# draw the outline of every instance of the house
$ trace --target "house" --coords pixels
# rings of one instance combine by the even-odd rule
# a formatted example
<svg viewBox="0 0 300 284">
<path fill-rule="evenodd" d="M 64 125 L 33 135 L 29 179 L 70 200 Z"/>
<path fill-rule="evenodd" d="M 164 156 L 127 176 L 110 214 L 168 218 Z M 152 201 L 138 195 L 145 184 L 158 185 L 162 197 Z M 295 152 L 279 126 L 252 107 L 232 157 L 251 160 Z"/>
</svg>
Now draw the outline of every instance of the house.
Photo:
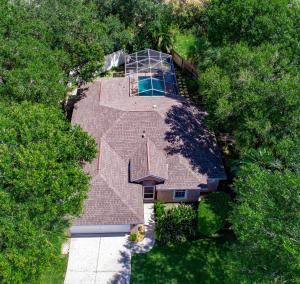
<svg viewBox="0 0 300 284">
<path fill-rule="evenodd" d="M 72 124 L 78 124 L 96 139 L 98 147 L 98 157 L 91 163 L 85 165 L 85 169 L 91 176 L 91 187 L 84 205 L 84 212 L 80 217 L 75 219 L 70 231 L 72 234 L 129 232 L 136 229 L 136 225 L 144 222 L 143 209 L 144 202 L 152 202 L 158 199 L 167 202 L 187 202 L 198 201 L 201 192 L 213 191 L 217 189 L 219 181 L 226 178 L 215 137 L 203 124 L 203 119 L 207 113 L 191 105 L 186 98 L 179 96 L 173 63 L 170 55 L 151 50 L 147 50 L 126 56 L 125 63 L 125 77 L 113 78 L 101 78 L 86 86 L 87 90 L 82 99 L 75 104 L 72 119 Z"/>
</svg>

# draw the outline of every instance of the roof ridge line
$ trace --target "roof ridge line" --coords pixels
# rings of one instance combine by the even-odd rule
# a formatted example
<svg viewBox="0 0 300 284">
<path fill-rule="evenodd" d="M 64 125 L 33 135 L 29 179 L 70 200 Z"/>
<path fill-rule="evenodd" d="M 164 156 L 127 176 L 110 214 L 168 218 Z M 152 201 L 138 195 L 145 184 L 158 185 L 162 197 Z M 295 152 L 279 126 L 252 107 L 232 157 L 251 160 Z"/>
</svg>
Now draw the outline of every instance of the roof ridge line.
<svg viewBox="0 0 300 284">
<path fill-rule="evenodd" d="M 134 216 L 139 218 L 139 216 L 137 212 L 132 209 L 132 207 L 129 207 L 126 203 L 125 201 L 124 203 L 122 196 L 117 192 L 119 191 L 116 191 L 114 187 L 110 186 L 106 181 L 106 180 L 102 174 L 100 173 L 97 175 L 100 176 L 105 183 L 108 187 L 109 188 L 113 191 L 113 193 L 119 197 L 121 202 L 122 202 L 127 209 L 129 209 L 129 211 L 133 213 Z"/>
<path fill-rule="evenodd" d="M 115 188 L 116 187 L 111 186 L 106 180 L 106 179 L 100 171 L 99 172 L 97 175 L 98 176 L 100 176 L 109 188 L 119 197 L 121 201 L 135 216 L 139 218 L 138 212 L 134 211 L 131 207 L 127 207 L 129 206 L 123 200 L 123 198 Z M 109 147 L 112 152 L 114 152 L 123 163 L 126 164 L 126 163 L 117 153 L 106 141 L 103 142 Z"/>
<path fill-rule="evenodd" d="M 149 145 L 149 139 L 147 139 L 146 146 L 147 160 L 147 169 L 149 175 L 150 173 L 150 160 Z"/>
<path fill-rule="evenodd" d="M 100 140 L 103 139 L 103 138 L 110 129 L 127 113 L 126 111 L 118 110 L 123 113 L 114 121 L 114 123 L 110 126 L 112 127 L 110 127 L 104 132 L 100 138 Z M 112 109 L 119 110 L 114 108 L 109 107 L 107 107 Z"/>
<path fill-rule="evenodd" d="M 98 102 L 100 106 L 101 104 L 100 105 L 101 102 L 102 92 L 103 88 L 102 87 L 103 82 L 104 81 L 100 80 L 100 88 L 98 98 Z"/>
<path fill-rule="evenodd" d="M 99 174 L 103 180 L 107 185 L 113 192 L 116 195 L 120 198 L 120 200 L 129 211 L 133 213 L 134 216 L 139 218 L 139 217 L 138 213 L 134 210 L 133 209 L 130 205 L 129 207 L 126 202 L 125 203 L 123 198 L 119 193 L 119 192 L 115 190 L 115 188 L 109 185 L 106 181 L 102 174 L 101 173 Z"/>
<path fill-rule="evenodd" d="M 100 167 L 101 155 L 101 138 L 100 140 L 98 148 L 99 152 L 98 154 L 97 169 L 97 173 L 98 175 L 100 171 Z"/>
</svg>

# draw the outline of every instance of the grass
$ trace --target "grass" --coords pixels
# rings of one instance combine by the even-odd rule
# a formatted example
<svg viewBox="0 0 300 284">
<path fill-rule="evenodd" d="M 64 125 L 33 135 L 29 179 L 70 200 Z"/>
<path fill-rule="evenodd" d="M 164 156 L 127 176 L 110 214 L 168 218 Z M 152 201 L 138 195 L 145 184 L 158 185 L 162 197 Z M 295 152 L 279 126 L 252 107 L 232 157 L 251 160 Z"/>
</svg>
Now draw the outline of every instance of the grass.
<svg viewBox="0 0 300 284">
<path fill-rule="evenodd" d="M 193 48 L 196 44 L 197 38 L 191 33 L 180 33 L 175 36 L 174 45 L 174 47 L 175 51 L 181 55 L 184 59 L 188 60 L 190 59 L 190 55 Z"/>
<path fill-rule="evenodd" d="M 41 279 L 40 284 L 63 284 L 64 282 L 65 273 L 67 268 L 67 266 L 68 256 L 62 256 L 59 260 L 51 266 L 49 270 L 48 270 L 42 275 Z"/>
<path fill-rule="evenodd" d="M 60 235 L 56 237 L 56 238 L 52 240 L 52 243 L 55 249 L 56 253 L 52 260 L 51 266 L 44 272 L 39 282 L 39 284 L 63 284 L 65 275 L 67 269 L 68 255 L 62 255 L 61 252 L 62 245 L 67 239 L 66 235 L 64 234 L 65 235 Z"/>
<path fill-rule="evenodd" d="M 162 247 L 156 246 L 149 252 L 145 254 L 135 254 L 132 258 L 132 270 L 131 283 L 136 284 L 140 283 L 147 284 L 178 284 L 187 283 L 191 284 L 210 283 L 226 283 L 226 270 L 224 266 L 226 265 L 227 247 L 226 238 L 223 238 L 224 242 L 219 239 L 203 239 L 190 242 L 183 245 L 172 247 Z"/>
</svg>

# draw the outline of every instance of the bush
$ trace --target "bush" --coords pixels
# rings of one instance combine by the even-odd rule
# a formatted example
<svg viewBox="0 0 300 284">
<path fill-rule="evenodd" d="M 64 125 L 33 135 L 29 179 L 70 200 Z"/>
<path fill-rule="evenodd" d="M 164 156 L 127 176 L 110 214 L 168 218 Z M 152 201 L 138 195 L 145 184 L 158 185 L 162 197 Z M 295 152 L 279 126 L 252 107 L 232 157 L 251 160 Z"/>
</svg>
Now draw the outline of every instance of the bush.
<svg viewBox="0 0 300 284">
<path fill-rule="evenodd" d="M 130 241 L 135 242 L 137 241 L 137 233 L 131 233 L 129 237 Z"/>
<path fill-rule="evenodd" d="M 218 231 L 223 228 L 227 220 L 230 207 L 229 204 L 230 199 L 229 195 L 223 192 L 215 192 L 209 194 L 202 200 L 200 202 L 198 209 L 198 232 L 207 236 L 212 236 Z"/>
<path fill-rule="evenodd" d="M 197 94 L 199 90 L 199 81 L 196 79 L 190 79 L 192 80 L 187 80 L 187 86 L 189 93 L 193 94 Z"/>
<path fill-rule="evenodd" d="M 159 200 L 155 202 L 154 207 L 155 216 L 156 220 L 160 219 L 161 217 L 165 212 L 165 205 L 161 200 L 160 202 Z"/>
<path fill-rule="evenodd" d="M 156 232 L 156 238 L 161 244 L 168 245 L 179 244 L 191 239 L 195 236 L 196 214 L 194 210 L 191 206 L 187 205 L 181 205 L 165 211 L 165 213 L 157 220 L 155 234 Z"/>
</svg>

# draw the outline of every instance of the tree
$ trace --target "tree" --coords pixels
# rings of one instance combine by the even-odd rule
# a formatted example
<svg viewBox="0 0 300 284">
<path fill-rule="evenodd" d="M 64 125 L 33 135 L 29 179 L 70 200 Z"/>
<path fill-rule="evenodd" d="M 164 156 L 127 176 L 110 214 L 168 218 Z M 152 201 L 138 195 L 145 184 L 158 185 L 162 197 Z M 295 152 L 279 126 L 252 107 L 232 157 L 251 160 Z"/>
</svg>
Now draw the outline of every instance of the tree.
<svg viewBox="0 0 300 284">
<path fill-rule="evenodd" d="M 66 77 L 58 62 L 60 57 L 58 52 L 53 51 L 45 44 L 39 41 L 29 37 L 22 37 L 17 39 L 0 41 L 3 48 L 0 57 L 0 64 L 2 71 L 2 84 L 0 84 L 0 94 L 4 99 L 9 100 L 23 101 L 24 100 L 59 106 L 59 103 L 65 99 L 66 87 Z"/>
<path fill-rule="evenodd" d="M 245 41 L 250 44 L 256 46 L 266 42 L 279 43 L 277 42 L 292 44 L 297 47 L 297 38 L 299 41 L 299 34 L 297 28 L 300 18 L 300 7 L 295 1 L 283 0 L 225 0 L 214 0 L 209 2 L 208 6 L 204 14 L 205 20 L 205 25 L 209 41 L 216 45 L 226 42 L 234 42 Z"/>
<path fill-rule="evenodd" d="M 71 126 L 64 118 L 63 114 L 56 107 L 47 107 L 41 104 L 31 104 L 26 102 L 19 104 L 6 104 L 2 102 L 0 116 L 1 127 L 0 132 L 0 194 L 1 198 L 0 211 L 0 283 L 31 283 L 37 281 L 44 270 L 58 257 L 60 253 L 53 243 L 62 236 L 67 227 L 70 217 L 78 215 L 82 209 L 82 205 L 89 187 L 89 177 L 84 173 L 81 163 L 91 161 L 94 157 L 96 152 L 95 141 L 77 126 Z"/>
<path fill-rule="evenodd" d="M 173 36 L 169 26 L 163 23 L 157 23 L 154 27 L 153 25 L 152 31 L 151 31 L 153 35 L 154 41 L 156 43 L 156 47 L 159 51 L 160 50 L 170 53 L 174 43 Z"/>
<path fill-rule="evenodd" d="M 85 81 L 93 77 L 93 73 L 101 68 L 103 63 L 104 49 L 107 37 L 105 28 L 105 24 L 97 19 L 95 7 L 92 2 L 89 3 L 77 0 L 61 1 L 50 0 L 50 1 L 40 0 L 23 4 L 24 8 L 27 13 L 28 22 L 41 22 L 47 27 L 47 32 L 41 32 L 37 31 L 35 37 L 43 37 L 51 49 L 58 49 L 64 52 L 67 60 L 61 62 L 67 76 L 71 70 L 79 81 Z M 25 26 L 25 34 L 28 35 L 28 30 Z"/>
<path fill-rule="evenodd" d="M 266 170 L 254 164 L 249 164 L 241 168 L 239 174 L 239 178 L 235 182 L 235 190 L 237 194 L 237 204 L 234 208 L 230 216 L 230 220 L 233 225 L 233 229 L 238 239 L 238 243 L 234 248 L 234 253 L 236 262 L 233 267 L 241 278 L 251 283 L 255 282 L 264 283 L 298 283 L 300 272 L 300 215 L 299 211 L 300 203 L 300 176 L 296 173 L 286 170 L 282 172 Z"/>
<path fill-rule="evenodd" d="M 242 43 L 222 48 L 219 57 L 214 65 L 201 74 L 200 79 L 200 94 L 202 99 L 209 114 L 209 121 L 211 126 L 220 131 L 225 131 L 234 134 L 237 141 L 239 150 L 244 151 L 249 148 L 276 144 L 280 139 L 298 132 L 300 124 L 299 116 L 300 102 L 300 80 L 297 69 L 297 65 L 285 57 L 279 46 L 266 44 L 258 48 L 250 48 L 245 44 Z"/>
<path fill-rule="evenodd" d="M 210 193 L 201 200 L 199 204 L 198 211 L 198 232 L 207 236 L 212 236 L 218 232 L 219 230 L 223 228 L 227 221 L 228 216 L 230 208 L 229 204 L 230 198 L 227 193 L 221 192 L 214 192 Z"/>
<path fill-rule="evenodd" d="M 163 48 L 169 46 L 171 38 L 168 37 L 169 27 L 171 20 L 171 10 L 169 6 L 162 1 L 152 0 L 130 0 L 126 1 L 120 0 L 116 0 L 112 3 L 114 14 L 118 15 L 122 23 L 124 23 L 126 27 L 132 30 L 135 36 L 132 44 L 130 47 L 135 50 L 147 48 L 157 48 L 158 46 Z"/>
<path fill-rule="evenodd" d="M 132 42 L 133 35 L 130 29 L 126 29 L 124 25 L 117 16 L 107 14 L 103 17 L 99 11 L 94 1 L 66 0 L 58 1 L 52 0 L 48 1 L 44 0 L 30 1 L 12 1 L 2 1 L 0 15 L 2 20 L 0 24 L 0 39 L 3 39 L 2 45 L 9 50 L 11 42 L 21 43 L 17 50 L 23 54 L 27 52 L 33 53 L 33 48 L 38 52 L 42 45 L 44 50 L 48 49 L 49 59 L 51 59 L 54 52 L 57 55 L 54 67 L 59 66 L 64 72 L 64 79 L 73 80 L 79 82 L 87 81 L 92 78 L 101 71 L 104 55 L 112 52 L 120 48 L 124 48 Z M 38 65 L 43 63 L 46 67 L 49 60 L 42 51 L 42 55 L 36 59 Z M 39 43 L 39 47 L 31 46 L 34 41 Z M 5 53 L 6 59 L 10 60 L 9 54 L 13 58 L 12 54 Z M 26 66 L 34 63 L 22 61 Z M 50 65 L 48 69 L 52 71 Z M 44 61 L 40 62 L 42 58 Z"/>
</svg>

